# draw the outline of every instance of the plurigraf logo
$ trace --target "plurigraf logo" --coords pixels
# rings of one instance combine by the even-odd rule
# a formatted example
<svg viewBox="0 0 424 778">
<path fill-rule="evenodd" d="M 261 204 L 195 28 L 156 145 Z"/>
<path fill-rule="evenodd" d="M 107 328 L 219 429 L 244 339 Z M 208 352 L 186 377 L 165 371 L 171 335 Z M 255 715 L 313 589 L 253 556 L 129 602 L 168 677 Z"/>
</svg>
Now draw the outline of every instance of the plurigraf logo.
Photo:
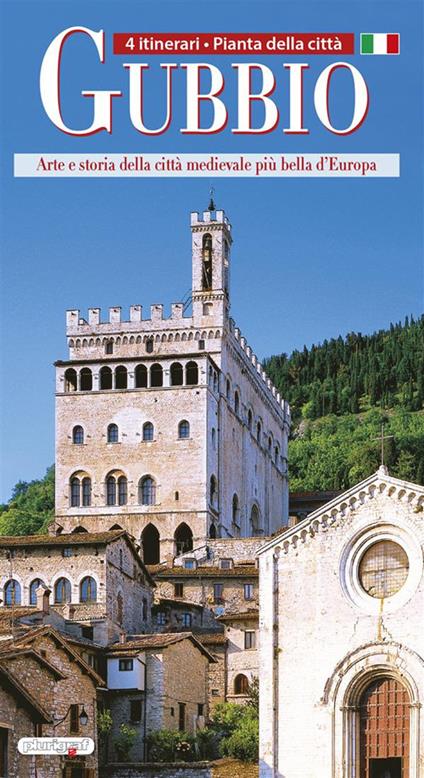
<svg viewBox="0 0 424 778">
<path fill-rule="evenodd" d="M 21 754 L 28 755 L 67 755 L 71 756 L 86 755 L 93 753 L 94 749 L 94 742 L 92 738 L 84 737 L 79 738 L 53 737 L 29 737 L 18 740 L 18 750 Z"/>
</svg>

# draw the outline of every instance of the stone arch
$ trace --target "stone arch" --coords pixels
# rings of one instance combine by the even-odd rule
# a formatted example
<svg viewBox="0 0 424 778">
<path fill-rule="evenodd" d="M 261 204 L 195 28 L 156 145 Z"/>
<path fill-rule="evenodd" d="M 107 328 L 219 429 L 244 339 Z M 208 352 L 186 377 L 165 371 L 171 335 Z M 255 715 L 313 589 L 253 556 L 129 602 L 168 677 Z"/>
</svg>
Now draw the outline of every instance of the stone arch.
<svg viewBox="0 0 424 778">
<path fill-rule="evenodd" d="M 144 564 L 158 564 L 160 560 L 160 534 L 156 527 L 151 522 L 142 530 L 141 540 Z"/>
<path fill-rule="evenodd" d="M 87 533 L 87 529 L 84 526 L 80 525 L 78 525 L 72 530 L 71 534 Z"/>
<path fill-rule="evenodd" d="M 258 504 L 254 503 L 251 508 L 250 521 L 250 527 L 251 535 L 255 537 L 255 536 L 259 536 L 262 534 L 261 523 L 261 518 L 259 509 Z"/>
<path fill-rule="evenodd" d="M 325 686 L 321 704 L 327 705 L 332 716 L 332 761 L 338 771 L 346 764 L 345 778 L 361 778 L 362 774 L 359 769 L 360 761 L 360 739 L 358 735 L 360 730 L 361 702 L 365 693 L 370 685 L 383 679 L 390 679 L 398 682 L 404 686 L 409 696 L 410 721 L 409 756 L 409 770 L 406 774 L 414 777 L 418 774 L 420 718 L 424 691 L 424 660 L 413 651 L 393 641 L 385 644 L 371 643 L 362 646 L 346 655 L 334 669 Z"/>
<path fill-rule="evenodd" d="M 234 679 L 234 695 L 247 695 L 249 691 L 249 681 L 246 675 L 239 673 Z"/>
<path fill-rule="evenodd" d="M 177 556 L 178 556 L 187 552 L 193 550 L 193 535 L 192 531 L 188 525 L 183 521 L 177 528 L 174 534 L 174 538 L 176 546 L 176 552 Z"/>
</svg>

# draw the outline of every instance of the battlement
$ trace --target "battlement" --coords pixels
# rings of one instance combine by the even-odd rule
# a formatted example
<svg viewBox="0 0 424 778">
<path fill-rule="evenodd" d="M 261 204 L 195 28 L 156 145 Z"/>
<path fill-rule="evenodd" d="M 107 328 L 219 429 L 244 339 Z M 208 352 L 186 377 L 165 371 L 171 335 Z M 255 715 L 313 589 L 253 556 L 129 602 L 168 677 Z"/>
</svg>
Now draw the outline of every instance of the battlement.
<svg viewBox="0 0 424 778">
<path fill-rule="evenodd" d="M 229 318 L 229 330 L 238 345 L 255 372 L 266 386 L 279 406 L 282 408 L 285 419 L 290 426 L 291 416 L 289 403 L 283 398 L 263 368 L 261 363 L 256 355 L 248 344 L 246 340 L 232 318 Z"/>
<path fill-rule="evenodd" d="M 150 306 L 150 317 L 143 319 L 143 306 L 138 304 L 130 306 L 129 313 L 129 319 L 122 319 L 122 308 L 118 306 L 110 307 L 108 311 L 108 321 L 101 321 L 101 308 L 88 308 L 88 318 L 81 317 L 79 309 L 66 310 L 66 325 L 67 335 L 72 336 L 79 334 L 109 333 L 116 330 L 118 325 L 120 330 L 124 329 L 128 331 L 143 331 L 156 328 L 158 322 L 165 322 L 167 326 L 181 322 L 184 326 L 191 325 L 191 316 L 184 317 L 184 302 L 178 302 L 171 305 L 171 317 L 164 317 L 164 306 L 160 304 L 154 304 Z"/>
<path fill-rule="evenodd" d="M 225 214 L 223 210 L 207 210 L 201 213 L 195 211 L 190 213 L 191 221 L 191 226 L 195 226 L 198 225 L 203 226 L 209 223 L 215 223 L 224 224 L 229 232 L 231 232 L 231 225 L 228 218 Z"/>
</svg>

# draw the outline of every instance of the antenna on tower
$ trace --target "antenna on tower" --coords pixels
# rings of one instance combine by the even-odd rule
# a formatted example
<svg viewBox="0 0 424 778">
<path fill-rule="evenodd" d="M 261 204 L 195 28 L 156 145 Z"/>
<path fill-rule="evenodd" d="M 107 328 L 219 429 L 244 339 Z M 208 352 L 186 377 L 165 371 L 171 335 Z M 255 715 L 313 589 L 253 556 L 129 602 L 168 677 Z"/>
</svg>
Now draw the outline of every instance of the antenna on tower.
<svg viewBox="0 0 424 778">
<path fill-rule="evenodd" d="M 210 211 L 215 211 L 216 209 L 214 200 L 215 190 L 213 186 L 211 186 L 210 191 L 210 199 L 208 207 L 209 212 Z"/>
</svg>

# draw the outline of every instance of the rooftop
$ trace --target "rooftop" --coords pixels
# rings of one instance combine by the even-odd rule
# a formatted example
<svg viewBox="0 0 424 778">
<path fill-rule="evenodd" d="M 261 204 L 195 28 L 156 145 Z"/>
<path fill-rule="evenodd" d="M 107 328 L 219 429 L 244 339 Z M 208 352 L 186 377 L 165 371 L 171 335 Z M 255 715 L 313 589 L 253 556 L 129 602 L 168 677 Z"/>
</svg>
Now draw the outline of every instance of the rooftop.
<svg viewBox="0 0 424 778">
<path fill-rule="evenodd" d="M 236 565 L 231 568 L 222 568 L 218 566 L 199 566 L 195 568 L 186 568 L 179 566 L 168 567 L 164 565 L 147 566 L 149 571 L 155 578 L 165 579 L 174 577 L 193 578 L 202 578 L 206 577 L 219 578 L 238 578 L 236 577 L 257 578 L 259 575 L 259 569 L 253 564 Z"/>
<path fill-rule="evenodd" d="M 127 638 L 126 642 L 122 643 L 114 643 L 109 645 L 107 651 L 110 656 L 122 654 L 136 654 L 141 651 L 152 650 L 159 650 L 188 639 L 195 645 L 208 657 L 209 661 L 214 661 L 213 657 L 204 648 L 202 644 L 192 632 L 181 632 L 179 633 L 164 633 L 141 635 L 134 635 Z"/>
<path fill-rule="evenodd" d="M 78 532 L 66 534 L 56 535 L 45 534 L 41 535 L 10 536 L 0 536 L 0 548 L 34 546 L 62 546 L 107 544 L 126 534 L 125 530 L 112 530 L 99 533 Z"/>
</svg>

